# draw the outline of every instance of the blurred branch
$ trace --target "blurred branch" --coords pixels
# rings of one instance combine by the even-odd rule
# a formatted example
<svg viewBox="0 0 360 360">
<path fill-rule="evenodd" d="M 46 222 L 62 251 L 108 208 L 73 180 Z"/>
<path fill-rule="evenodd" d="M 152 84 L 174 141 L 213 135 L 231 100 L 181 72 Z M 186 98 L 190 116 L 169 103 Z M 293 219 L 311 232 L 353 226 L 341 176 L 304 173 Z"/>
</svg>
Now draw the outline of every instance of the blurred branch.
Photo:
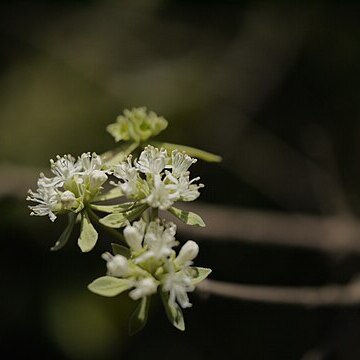
<svg viewBox="0 0 360 360">
<path fill-rule="evenodd" d="M 179 223 L 179 228 L 185 233 L 210 240 L 223 241 L 233 240 L 263 244 L 271 244 L 309 248 L 328 252 L 343 253 L 360 253 L 360 222 L 353 218 L 334 216 L 323 216 L 287 213 L 234 208 L 199 204 L 187 204 L 186 208 L 200 214 L 208 226 L 204 228 L 189 227 Z"/>
<path fill-rule="evenodd" d="M 334 285 L 322 286 L 317 288 L 307 287 L 287 287 L 265 286 L 237 284 L 213 280 L 205 280 L 196 287 L 203 293 L 222 296 L 239 300 L 264 302 L 271 303 L 295 305 L 314 307 L 325 306 L 348 306 L 360 304 L 360 280 L 358 279 L 345 285 Z"/>
</svg>

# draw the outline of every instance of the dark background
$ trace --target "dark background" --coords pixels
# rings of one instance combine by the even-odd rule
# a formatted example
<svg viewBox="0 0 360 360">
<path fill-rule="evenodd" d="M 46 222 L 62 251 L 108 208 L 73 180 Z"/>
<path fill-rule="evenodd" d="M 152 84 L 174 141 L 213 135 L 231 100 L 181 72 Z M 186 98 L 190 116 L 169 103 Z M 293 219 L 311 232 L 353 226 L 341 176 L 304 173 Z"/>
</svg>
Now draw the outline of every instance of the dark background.
<svg viewBox="0 0 360 360">
<path fill-rule="evenodd" d="M 360 315 L 358 306 L 317 308 L 241 301 L 192 293 L 193 308 L 185 311 L 186 333 L 181 333 L 171 327 L 158 303 L 154 302 L 148 325 L 140 334 L 130 338 L 127 334 L 127 320 L 134 305 L 124 296 L 103 299 L 89 292 L 85 286 L 106 271 L 100 256 L 111 240 L 107 238 L 89 254 L 82 255 L 76 245 L 76 235 L 64 250 L 54 253 L 49 250 L 64 226 L 63 218 L 52 224 L 46 218 L 29 218 L 25 200 L 27 187 L 34 187 L 38 172 L 48 166 L 48 160 L 58 154 L 94 151 L 100 153 L 113 147 L 112 139 L 104 130 L 125 107 L 146 106 L 169 120 L 169 128 L 159 138 L 195 146 L 223 155 L 222 164 L 199 163 L 193 168 L 206 185 L 199 200 L 213 205 L 316 216 L 337 216 L 356 220 L 360 210 L 360 114 L 359 103 L 360 37 L 359 6 L 354 3 L 316 1 L 312 3 L 239 1 L 67 1 L 2 1 L 0 5 L 0 225 L 1 232 L 0 293 L 0 358 L 11 359 L 33 356 L 45 359 L 159 359 L 166 356 L 175 359 L 307 359 L 360 359 Z M 253 244 L 245 239 L 210 239 L 198 238 L 201 249 L 197 264 L 213 268 L 212 279 L 242 283 L 293 286 L 317 286 L 332 283 L 345 283 L 355 277 L 360 268 L 359 257 L 351 253 L 346 255 L 290 246 Z"/>
</svg>

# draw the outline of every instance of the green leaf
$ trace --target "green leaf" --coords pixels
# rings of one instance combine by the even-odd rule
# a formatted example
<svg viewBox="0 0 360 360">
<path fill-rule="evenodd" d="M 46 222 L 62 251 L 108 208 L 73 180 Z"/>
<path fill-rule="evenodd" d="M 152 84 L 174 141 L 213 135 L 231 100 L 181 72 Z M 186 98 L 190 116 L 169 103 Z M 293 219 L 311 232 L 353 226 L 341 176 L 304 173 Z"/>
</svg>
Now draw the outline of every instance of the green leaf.
<svg viewBox="0 0 360 360">
<path fill-rule="evenodd" d="M 131 288 L 133 283 L 127 279 L 122 279 L 110 276 L 104 276 L 94 280 L 93 282 L 88 285 L 88 289 L 94 293 L 100 295 L 108 297 L 112 297 L 117 295 Z"/>
<path fill-rule="evenodd" d="M 76 213 L 70 212 L 68 215 L 68 224 L 63 232 L 57 241 L 51 249 L 52 251 L 56 251 L 62 248 L 68 241 L 74 227 L 76 221 L 77 215 Z"/>
<path fill-rule="evenodd" d="M 95 197 L 94 201 L 97 202 L 103 201 L 110 200 L 123 196 L 123 194 L 120 188 L 121 187 L 115 187 L 113 188 L 112 188 L 107 192 L 103 194 L 99 194 L 99 195 Z"/>
<path fill-rule="evenodd" d="M 162 147 L 169 151 L 170 152 L 174 150 L 184 151 L 190 156 L 201 159 L 208 162 L 220 162 L 222 161 L 222 157 L 218 155 L 199 149 L 196 148 L 183 145 L 163 142 L 159 142 L 154 141 L 150 142 L 153 146 L 155 146 L 160 148 Z"/>
<path fill-rule="evenodd" d="M 146 324 L 148 318 L 148 314 L 150 305 L 150 297 L 143 297 L 133 313 L 130 318 L 129 323 L 129 334 L 132 335 L 136 334 L 138 332 L 143 329 Z"/>
<path fill-rule="evenodd" d="M 212 271 L 212 270 L 208 268 L 196 267 L 191 267 L 192 272 L 194 273 L 193 277 L 191 281 L 192 284 L 195 285 L 199 283 L 205 279 Z"/>
<path fill-rule="evenodd" d="M 126 225 L 128 220 L 126 214 L 127 213 L 114 213 L 109 215 L 108 215 L 100 219 L 99 222 L 104 225 L 111 228 L 120 228 Z"/>
<path fill-rule="evenodd" d="M 176 304 L 169 304 L 169 293 L 161 290 L 159 290 L 160 294 L 165 310 L 166 313 L 169 320 L 172 324 L 174 326 L 178 329 L 182 331 L 186 330 L 185 329 L 185 325 L 182 311 L 180 307 L 175 303 Z"/>
<path fill-rule="evenodd" d="M 127 202 L 127 203 L 112 205 L 103 205 L 91 204 L 90 206 L 93 210 L 101 212 L 110 213 L 119 212 L 123 212 L 128 210 L 132 207 L 134 203 L 132 202 Z"/>
<path fill-rule="evenodd" d="M 119 147 L 113 150 L 108 151 L 102 154 L 101 157 L 103 162 L 106 166 L 110 166 L 110 167 L 118 164 L 123 161 L 139 146 L 139 142 L 126 142 Z"/>
<path fill-rule="evenodd" d="M 78 244 L 82 252 L 88 252 L 93 249 L 96 243 L 98 238 L 98 234 L 94 227 L 91 223 L 87 213 L 85 211 L 82 215 L 81 227 L 81 231 L 80 236 L 78 239 Z"/>
<path fill-rule="evenodd" d="M 114 243 L 111 243 L 112 248 L 114 255 L 121 255 L 127 258 L 131 258 L 129 257 L 131 256 L 130 249 L 122 245 Z"/>
<path fill-rule="evenodd" d="M 206 226 L 204 222 L 200 216 L 195 213 L 182 210 L 174 207 L 171 207 L 167 210 L 186 224 L 191 225 L 202 227 Z"/>
<path fill-rule="evenodd" d="M 99 220 L 100 223 L 108 227 L 113 228 L 119 228 L 123 227 L 128 224 L 127 223 L 128 221 L 132 221 L 139 217 L 147 208 L 149 206 L 145 204 L 141 205 L 139 205 L 128 211 L 119 213 L 113 213 L 104 217 Z"/>
</svg>

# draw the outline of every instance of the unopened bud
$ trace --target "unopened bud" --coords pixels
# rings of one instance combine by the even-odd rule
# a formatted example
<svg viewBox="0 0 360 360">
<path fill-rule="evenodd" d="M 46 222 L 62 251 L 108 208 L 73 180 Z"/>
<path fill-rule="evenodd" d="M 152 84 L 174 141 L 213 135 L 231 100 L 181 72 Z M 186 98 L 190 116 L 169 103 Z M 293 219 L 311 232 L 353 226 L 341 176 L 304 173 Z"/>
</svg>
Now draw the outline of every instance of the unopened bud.
<svg viewBox="0 0 360 360">
<path fill-rule="evenodd" d="M 74 193 L 70 191 L 67 190 L 61 194 L 61 202 L 66 209 L 73 207 L 76 202 L 76 198 Z"/>
<path fill-rule="evenodd" d="M 90 176 L 91 180 L 91 187 L 94 188 L 100 187 L 101 185 L 105 183 L 108 178 L 104 171 L 98 170 L 93 170 Z"/>
<path fill-rule="evenodd" d="M 102 256 L 107 262 L 108 275 L 111 275 L 117 277 L 123 277 L 128 275 L 129 271 L 128 263 L 127 259 L 123 256 L 121 255 L 117 255 L 113 256 L 109 253 L 106 253 Z"/>
<path fill-rule="evenodd" d="M 195 259 L 199 252 L 199 247 L 195 241 L 189 240 L 182 247 L 175 261 L 176 261 L 177 265 L 182 265 Z"/>
<path fill-rule="evenodd" d="M 136 288 L 132 290 L 129 294 L 129 295 L 133 300 L 137 300 L 145 296 L 147 296 L 152 294 L 156 292 L 157 286 L 157 285 L 154 279 L 149 277 L 150 278 L 145 278 L 140 280 L 136 282 Z"/>
<path fill-rule="evenodd" d="M 142 250 L 142 245 L 143 235 L 133 226 L 128 225 L 130 226 L 125 227 L 123 234 L 127 243 L 130 247 L 133 250 L 137 252 Z"/>
</svg>

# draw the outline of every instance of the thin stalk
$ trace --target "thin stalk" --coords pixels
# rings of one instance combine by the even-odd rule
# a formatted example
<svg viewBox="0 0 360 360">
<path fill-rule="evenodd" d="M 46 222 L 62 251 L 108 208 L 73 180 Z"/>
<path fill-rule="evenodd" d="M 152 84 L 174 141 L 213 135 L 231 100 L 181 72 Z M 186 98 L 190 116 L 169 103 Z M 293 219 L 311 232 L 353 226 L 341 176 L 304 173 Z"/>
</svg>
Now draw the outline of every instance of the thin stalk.
<svg viewBox="0 0 360 360">
<path fill-rule="evenodd" d="M 159 209 L 157 208 L 152 208 L 151 211 L 151 220 L 154 221 L 159 217 Z"/>
</svg>

